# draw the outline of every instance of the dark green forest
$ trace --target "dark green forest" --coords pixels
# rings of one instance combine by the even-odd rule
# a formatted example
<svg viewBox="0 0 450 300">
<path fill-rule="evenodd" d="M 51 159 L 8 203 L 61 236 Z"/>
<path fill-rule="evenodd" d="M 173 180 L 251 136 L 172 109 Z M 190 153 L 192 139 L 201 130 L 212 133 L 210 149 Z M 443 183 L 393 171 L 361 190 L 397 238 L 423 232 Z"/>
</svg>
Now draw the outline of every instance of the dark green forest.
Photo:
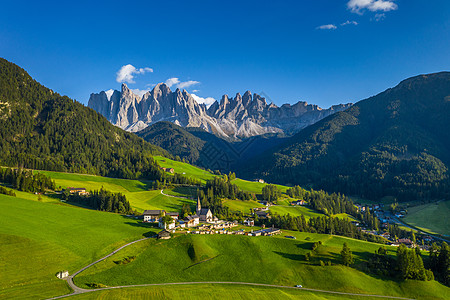
<svg viewBox="0 0 450 300">
<path fill-rule="evenodd" d="M 12 63 L 0 58 L 0 165 L 13 167 L 94 174 L 104 176 L 128 178 L 155 178 L 162 177 L 158 167 L 151 155 L 169 155 L 166 151 L 145 141 L 133 134 L 124 131 L 112 125 L 102 116 L 78 102 L 56 93 L 33 80 L 23 69 Z"/>
<path fill-rule="evenodd" d="M 387 196 L 395 197 L 398 201 L 442 199 L 450 195 L 449 167 L 450 163 L 450 103 L 450 73 L 444 72 L 434 74 L 419 76 L 405 80 L 395 87 L 368 99 L 359 102 L 345 111 L 336 113 L 303 130 L 275 149 L 255 158 L 240 169 L 238 175 L 250 178 L 264 178 L 268 181 L 293 185 L 310 186 L 330 192 L 338 192 L 348 195 L 355 195 L 374 200 Z"/>
</svg>

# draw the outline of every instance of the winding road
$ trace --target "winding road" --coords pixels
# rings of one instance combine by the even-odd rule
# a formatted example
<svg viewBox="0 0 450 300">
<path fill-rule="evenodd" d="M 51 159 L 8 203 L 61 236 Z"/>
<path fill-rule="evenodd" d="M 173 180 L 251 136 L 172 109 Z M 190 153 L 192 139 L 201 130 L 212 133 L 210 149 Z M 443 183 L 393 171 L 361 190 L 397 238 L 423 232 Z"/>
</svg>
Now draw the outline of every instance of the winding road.
<svg viewBox="0 0 450 300">
<path fill-rule="evenodd" d="M 94 265 L 110 257 L 125 248 L 131 245 L 148 239 L 153 237 L 146 237 L 123 245 L 107 255 L 87 265 L 65 279 L 74 292 L 72 293 L 47 299 L 49 300 L 54 299 L 59 299 L 81 294 L 99 291 L 125 288 L 140 287 L 165 286 L 176 285 L 189 285 L 212 284 L 218 284 L 241 285 L 254 286 L 269 287 L 287 289 L 299 289 L 314 292 L 342 295 L 366 297 L 373 297 L 391 299 L 399 299 L 412 300 L 414 299 L 400 297 L 380 295 L 370 294 L 365 294 L 349 293 L 317 289 L 307 288 L 299 288 L 295 287 L 260 283 L 238 282 L 216 281 L 194 282 L 186 282 L 164 283 L 143 284 L 133 285 L 117 286 L 93 289 L 84 289 L 79 287 L 73 282 L 73 278 L 80 273 Z"/>
</svg>

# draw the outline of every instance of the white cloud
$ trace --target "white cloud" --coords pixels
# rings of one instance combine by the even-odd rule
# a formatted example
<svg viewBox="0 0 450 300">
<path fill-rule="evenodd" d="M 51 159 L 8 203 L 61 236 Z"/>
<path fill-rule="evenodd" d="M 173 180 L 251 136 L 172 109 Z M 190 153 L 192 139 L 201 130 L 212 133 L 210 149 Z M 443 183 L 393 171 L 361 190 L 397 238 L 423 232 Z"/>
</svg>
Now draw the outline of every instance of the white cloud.
<svg viewBox="0 0 450 300">
<path fill-rule="evenodd" d="M 144 96 L 143 95 L 149 91 L 149 90 L 132 89 L 131 89 L 132 92 L 140 97 Z"/>
<path fill-rule="evenodd" d="M 194 99 L 195 100 L 200 104 L 205 104 L 208 109 L 216 100 L 215 99 L 211 97 L 203 98 L 198 96 L 194 94 L 191 94 L 191 95 Z"/>
<path fill-rule="evenodd" d="M 383 11 L 385 12 L 395 10 L 399 7 L 398 6 L 394 1 L 395 0 L 349 0 L 347 4 L 347 8 L 351 10 L 351 12 L 359 14 L 363 14 L 364 10 L 369 10 L 373 12 L 379 11 Z"/>
<path fill-rule="evenodd" d="M 121 69 L 115 74 L 117 75 L 116 80 L 119 83 L 125 82 L 130 83 L 135 83 L 134 78 L 135 75 L 140 74 L 144 74 L 147 72 L 153 72 L 153 69 L 149 68 L 150 67 L 141 68 L 137 68 L 130 64 L 128 64 L 121 67 Z"/>
<path fill-rule="evenodd" d="M 183 89 L 187 88 L 193 85 L 199 84 L 201 82 L 191 80 L 183 82 L 180 81 L 179 78 L 173 77 L 174 78 L 170 78 L 165 81 L 165 84 L 170 87 L 175 86 L 176 88 Z"/>
<path fill-rule="evenodd" d="M 176 84 L 180 83 L 179 79 L 174 77 L 175 78 L 170 78 L 165 81 L 165 84 L 170 87 L 172 87 L 174 85 L 178 85 Z"/>
<path fill-rule="evenodd" d="M 200 91 L 196 89 L 191 92 L 196 93 Z"/>
<path fill-rule="evenodd" d="M 338 28 L 333 24 L 326 24 L 328 25 L 323 25 L 316 27 L 316 29 L 325 30 L 334 30 Z"/>
<path fill-rule="evenodd" d="M 376 22 L 384 20 L 386 16 L 385 13 L 381 13 L 379 14 L 375 14 L 374 18 L 372 19 L 375 20 Z"/>
<path fill-rule="evenodd" d="M 181 82 L 177 84 L 177 87 L 181 89 L 184 89 L 189 87 L 193 85 L 199 84 L 201 82 L 197 81 L 194 81 L 190 80 L 190 81 Z"/>
<path fill-rule="evenodd" d="M 355 25 L 355 26 L 359 24 L 355 21 L 351 21 L 347 20 L 346 22 L 339 24 L 342 26 L 351 25 Z"/>
</svg>

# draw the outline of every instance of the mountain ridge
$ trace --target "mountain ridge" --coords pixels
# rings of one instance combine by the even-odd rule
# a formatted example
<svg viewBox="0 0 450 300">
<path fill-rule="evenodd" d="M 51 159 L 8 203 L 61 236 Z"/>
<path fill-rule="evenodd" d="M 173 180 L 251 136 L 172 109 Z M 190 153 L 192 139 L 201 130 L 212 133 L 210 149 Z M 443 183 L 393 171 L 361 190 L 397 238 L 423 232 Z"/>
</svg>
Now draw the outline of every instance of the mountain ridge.
<svg viewBox="0 0 450 300">
<path fill-rule="evenodd" d="M 269 133 L 279 133 L 291 135 L 304 128 L 333 113 L 347 109 L 352 104 L 339 104 L 326 109 L 300 101 L 293 105 L 287 104 L 278 107 L 272 103 L 268 104 L 265 98 L 257 94 L 252 94 L 248 91 L 242 96 L 238 92 L 234 98 L 224 94 L 220 102 L 214 102 L 208 109 L 204 104 L 200 104 L 185 90 L 176 89 L 173 93 L 166 84 L 160 83 L 141 97 L 134 94 L 124 83 L 120 92 L 115 90 L 110 97 L 103 91 L 97 94 L 92 93 L 88 102 L 88 107 L 92 108 L 106 117 L 111 123 L 128 131 L 136 132 L 159 121 L 169 121 L 182 127 L 198 127 L 223 138 L 236 140 Z"/>
</svg>

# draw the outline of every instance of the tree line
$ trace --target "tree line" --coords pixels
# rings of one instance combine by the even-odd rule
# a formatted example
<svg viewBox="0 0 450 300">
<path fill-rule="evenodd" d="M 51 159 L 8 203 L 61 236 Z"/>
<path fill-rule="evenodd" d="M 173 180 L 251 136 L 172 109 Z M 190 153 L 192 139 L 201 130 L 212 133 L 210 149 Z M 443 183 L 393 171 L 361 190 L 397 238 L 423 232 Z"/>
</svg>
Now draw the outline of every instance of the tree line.
<svg viewBox="0 0 450 300">
<path fill-rule="evenodd" d="M 100 190 L 96 190 L 92 191 L 87 195 L 70 194 L 67 190 L 63 192 L 62 199 L 71 202 L 80 204 L 97 210 L 117 213 L 126 214 L 130 214 L 134 213 L 129 202 L 126 198 L 126 196 L 120 193 L 114 193 L 106 190 L 102 187 Z"/>
<path fill-rule="evenodd" d="M 55 182 L 50 177 L 45 175 L 41 173 L 34 173 L 30 170 L 17 169 L 7 168 L 0 168 L 0 182 L 6 183 L 11 185 L 15 189 L 26 192 L 41 193 L 45 192 L 45 190 L 55 190 L 56 186 Z"/>
</svg>

